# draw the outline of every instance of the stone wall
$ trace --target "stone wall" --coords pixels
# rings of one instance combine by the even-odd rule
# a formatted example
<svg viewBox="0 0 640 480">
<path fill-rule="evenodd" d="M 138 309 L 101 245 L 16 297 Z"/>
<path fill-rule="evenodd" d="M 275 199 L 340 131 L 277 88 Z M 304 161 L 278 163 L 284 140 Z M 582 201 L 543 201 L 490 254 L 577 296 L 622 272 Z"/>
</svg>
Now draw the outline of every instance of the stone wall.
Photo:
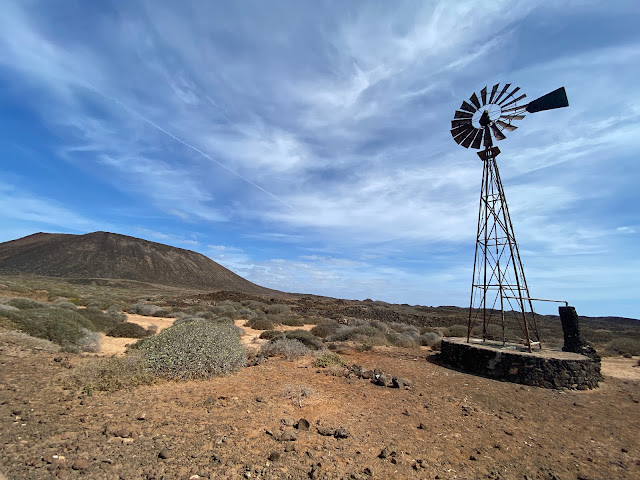
<svg viewBox="0 0 640 480">
<path fill-rule="evenodd" d="M 489 347 L 481 344 L 467 343 L 458 339 L 443 339 L 440 358 L 444 363 L 467 372 L 476 374 L 499 380 L 546 388 L 569 388 L 583 390 L 597 388 L 602 376 L 600 372 L 600 362 L 586 356 L 574 353 L 560 352 L 555 356 L 548 352 L 544 354 L 528 353 Z"/>
</svg>

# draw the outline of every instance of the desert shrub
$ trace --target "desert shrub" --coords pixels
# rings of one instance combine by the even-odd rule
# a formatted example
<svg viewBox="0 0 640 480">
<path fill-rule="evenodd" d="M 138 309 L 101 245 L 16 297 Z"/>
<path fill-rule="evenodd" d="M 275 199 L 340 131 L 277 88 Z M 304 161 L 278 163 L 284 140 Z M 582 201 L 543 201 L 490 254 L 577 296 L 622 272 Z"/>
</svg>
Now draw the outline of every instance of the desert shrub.
<svg viewBox="0 0 640 480">
<path fill-rule="evenodd" d="M 375 338 L 379 339 L 377 343 L 386 343 L 384 334 L 379 330 L 369 325 L 362 325 L 354 327 L 346 326 L 341 326 L 335 333 L 327 338 L 330 341 L 350 341 L 365 342 Z"/>
<path fill-rule="evenodd" d="M 271 330 L 274 328 L 274 324 L 270 321 L 263 317 L 257 317 L 248 321 L 245 325 L 250 328 L 257 330 Z"/>
<path fill-rule="evenodd" d="M 9 300 L 5 303 L 11 306 L 15 307 L 21 310 L 41 308 L 45 308 L 49 306 L 49 304 L 28 298 L 17 297 Z"/>
<path fill-rule="evenodd" d="M 291 316 L 291 317 L 287 316 L 282 319 L 281 323 L 282 325 L 291 326 L 302 326 L 305 324 L 304 323 L 300 318 Z"/>
<path fill-rule="evenodd" d="M 384 333 L 386 333 L 390 332 L 391 328 L 387 323 L 380 321 L 372 321 L 371 323 L 370 321 L 370 326 L 379 330 Z"/>
<path fill-rule="evenodd" d="M 216 305 L 214 307 L 213 305 L 210 309 L 211 312 L 216 315 L 220 315 L 224 314 L 227 310 L 225 307 Z"/>
<path fill-rule="evenodd" d="M 157 375 L 172 379 L 183 379 L 206 378 L 232 373 L 246 364 L 247 354 L 233 326 L 226 323 L 198 320 L 170 327 L 156 335 L 139 341 L 137 347 L 141 352 L 144 363 Z"/>
<path fill-rule="evenodd" d="M 55 344 L 55 343 L 45 339 L 34 337 L 23 332 L 14 330 L 0 330 L 0 340 L 3 342 L 19 345 L 24 347 L 33 348 L 37 350 L 52 352 L 56 352 L 60 351 L 60 345 Z"/>
<path fill-rule="evenodd" d="M 302 343 L 306 346 L 314 350 L 318 350 L 323 348 L 323 342 L 318 338 L 308 331 L 299 329 L 301 330 L 293 330 L 284 332 L 287 339 L 293 339 L 298 341 Z"/>
<path fill-rule="evenodd" d="M 234 322 L 233 321 L 229 316 L 218 316 L 220 317 L 216 317 L 213 321 L 216 323 L 221 323 L 232 324 L 232 326 Z"/>
<path fill-rule="evenodd" d="M 267 305 L 264 309 L 265 313 L 270 314 L 279 314 L 290 313 L 292 308 L 288 305 L 282 304 L 269 304 L 271 305 Z"/>
<path fill-rule="evenodd" d="M 261 355 L 269 357 L 280 355 L 284 356 L 286 360 L 291 361 L 310 354 L 311 350 L 307 346 L 300 342 L 300 341 L 288 338 L 275 338 L 263 345 L 260 350 Z"/>
<path fill-rule="evenodd" d="M 259 338 L 264 339 L 270 340 L 276 338 L 284 338 L 284 332 L 275 330 L 265 330 L 260 334 Z"/>
<path fill-rule="evenodd" d="M 246 307 L 241 307 L 238 311 L 239 318 L 250 319 L 251 319 L 257 316 L 256 312 L 255 311 L 251 309 Z"/>
<path fill-rule="evenodd" d="M 61 308 L 65 308 L 71 310 L 77 310 L 77 306 L 74 304 L 70 302 L 66 301 L 60 301 L 55 303 L 56 306 Z"/>
<path fill-rule="evenodd" d="M 195 321 L 203 320 L 202 318 L 195 316 L 183 315 L 178 318 L 173 322 L 173 326 L 175 326 Z"/>
<path fill-rule="evenodd" d="M 110 329 L 106 334 L 111 337 L 126 338 L 143 338 L 152 334 L 150 332 L 141 326 L 137 324 L 129 322 L 125 322 L 117 325 Z"/>
<path fill-rule="evenodd" d="M 437 343 L 440 342 L 441 338 L 437 333 L 433 332 L 427 332 L 423 334 L 420 336 L 421 345 L 431 347 Z"/>
<path fill-rule="evenodd" d="M 415 347 L 419 345 L 417 341 L 411 335 L 404 333 L 393 332 L 385 335 L 388 342 L 392 345 L 399 347 L 406 348 L 410 348 Z"/>
<path fill-rule="evenodd" d="M 321 356 L 316 359 L 313 364 L 316 367 L 325 368 L 331 366 L 336 366 L 345 367 L 349 365 L 341 356 L 336 353 L 331 352 Z"/>
<path fill-rule="evenodd" d="M 94 325 L 86 318 L 77 312 L 57 307 L 51 306 L 47 308 L 31 308 L 14 312 L 5 312 L 5 316 L 20 330 L 32 336 L 49 340 L 62 346 L 64 350 L 73 351 L 84 348 L 90 348 L 90 343 L 87 339 L 87 332 L 96 330 Z"/>
<path fill-rule="evenodd" d="M 313 327 L 310 331 L 315 336 L 322 338 L 326 338 L 336 333 L 341 326 L 341 325 L 336 322 L 331 321 L 329 322 L 322 323 Z"/>
<path fill-rule="evenodd" d="M 6 304 L 0 303 L 0 314 L 2 314 L 4 312 L 16 312 L 20 310 L 20 309 L 14 306 Z"/>
<path fill-rule="evenodd" d="M 131 353 L 121 357 L 114 357 L 92 360 L 77 368 L 71 378 L 71 382 L 77 387 L 81 388 L 86 393 L 90 394 L 94 391 L 103 391 L 112 392 L 123 389 L 136 387 L 142 385 L 149 385 L 155 383 L 155 377 L 151 372 L 145 369 L 139 353 Z"/>
<path fill-rule="evenodd" d="M 614 339 L 614 335 L 611 330 L 603 329 L 597 329 L 588 331 L 586 329 L 583 334 L 585 339 L 590 342 L 598 344 L 601 344 L 609 342 Z"/>
<path fill-rule="evenodd" d="M 206 319 L 211 320 L 217 317 L 218 316 L 211 311 L 203 311 L 197 313 L 197 317 Z"/>
<path fill-rule="evenodd" d="M 612 354 L 625 356 L 628 357 L 640 355 L 640 341 L 636 339 L 626 337 L 619 337 L 612 340 L 606 344 L 606 351 Z"/>
<path fill-rule="evenodd" d="M 457 325 L 451 325 L 447 330 L 446 335 L 450 337 L 466 337 L 467 335 L 468 330 L 467 326 L 463 325 L 455 324 Z"/>
<path fill-rule="evenodd" d="M 112 329 L 116 326 L 125 321 L 126 317 L 121 313 L 122 317 L 107 314 L 96 308 L 92 307 L 88 307 L 84 309 L 78 309 L 77 312 L 91 322 L 97 330 L 106 332 Z"/>
<path fill-rule="evenodd" d="M 250 299 L 246 299 L 239 302 L 241 305 L 251 309 L 255 311 L 260 311 L 264 312 L 264 309 L 266 305 L 264 302 L 262 302 Z"/>
<path fill-rule="evenodd" d="M 129 313 L 142 315 L 146 316 L 150 316 L 163 317 L 169 314 L 169 312 L 160 306 L 149 304 L 136 303 L 129 306 L 128 311 Z"/>
</svg>

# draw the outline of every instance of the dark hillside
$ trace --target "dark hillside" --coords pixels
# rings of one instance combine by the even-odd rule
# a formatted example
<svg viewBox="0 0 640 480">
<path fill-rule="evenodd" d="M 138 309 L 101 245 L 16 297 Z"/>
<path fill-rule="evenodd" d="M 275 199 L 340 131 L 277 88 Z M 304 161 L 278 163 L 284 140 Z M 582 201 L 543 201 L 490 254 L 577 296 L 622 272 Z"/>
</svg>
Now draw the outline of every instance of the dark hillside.
<svg viewBox="0 0 640 480">
<path fill-rule="evenodd" d="M 29 273 L 46 276 L 69 278 L 98 278 L 121 279 L 179 287 L 214 290 L 229 290 L 257 294 L 273 295 L 280 293 L 249 282 L 200 253 L 124 235 L 105 232 L 95 232 L 83 235 L 38 233 L 0 244 L 0 273 L 8 274 L 19 273 Z"/>
</svg>

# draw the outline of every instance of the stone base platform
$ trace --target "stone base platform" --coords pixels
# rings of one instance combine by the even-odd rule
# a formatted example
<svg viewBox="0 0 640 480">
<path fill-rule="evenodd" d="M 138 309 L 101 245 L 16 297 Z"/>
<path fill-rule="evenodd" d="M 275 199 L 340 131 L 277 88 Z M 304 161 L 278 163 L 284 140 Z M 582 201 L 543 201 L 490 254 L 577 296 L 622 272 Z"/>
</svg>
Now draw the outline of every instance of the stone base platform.
<svg viewBox="0 0 640 480">
<path fill-rule="evenodd" d="M 576 353 L 545 349 L 534 349 L 532 354 L 522 345 L 507 343 L 504 347 L 502 342 L 474 339 L 467 343 L 466 338 L 443 338 L 440 358 L 444 363 L 467 372 L 499 380 L 546 388 L 568 388 L 582 390 L 597 388 L 601 378 L 599 358 L 593 358 Z"/>
</svg>

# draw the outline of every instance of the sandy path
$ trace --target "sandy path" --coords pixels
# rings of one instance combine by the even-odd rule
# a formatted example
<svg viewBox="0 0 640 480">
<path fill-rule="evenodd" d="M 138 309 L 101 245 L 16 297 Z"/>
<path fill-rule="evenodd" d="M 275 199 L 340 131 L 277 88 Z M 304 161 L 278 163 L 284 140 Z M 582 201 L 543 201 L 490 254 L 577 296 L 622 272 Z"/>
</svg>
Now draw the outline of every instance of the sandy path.
<svg viewBox="0 0 640 480">
<path fill-rule="evenodd" d="M 100 335 L 100 351 L 96 354 L 102 356 L 123 355 L 126 349 L 127 345 L 134 343 L 139 339 L 131 338 L 118 338 L 106 336 L 103 332 Z M 175 318 L 159 317 L 152 317 L 135 314 L 126 314 L 127 318 L 127 321 L 137 324 L 145 328 L 147 328 L 152 325 L 156 325 L 160 331 L 173 325 Z"/>
<path fill-rule="evenodd" d="M 131 338 L 119 338 L 109 337 L 102 333 L 100 336 L 100 351 L 96 354 L 109 356 L 114 355 L 123 355 L 128 345 L 136 342 L 139 339 Z M 128 321 L 139 325 L 146 328 L 152 325 L 156 325 L 160 331 L 173 325 L 175 318 L 157 317 L 152 317 L 134 314 L 126 314 Z M 234 321 L 235 325 L 243 329 L 244 333 L 241 339 L 245 345 L 250 346 L 259 347 L 268 341 L 259 337 L 263 330 L 255 330 L 244 326 L 247 321 L 246 319 L 241 319 Z M 296 329 L 310 330 L 316 325 L 310 324 L 302 326 L 289 326 L 281 325 L 275 328 L 281 331 L 297 330 Z"/>
<path fill-rule="evenodd" d="M 241 338 L 244 344 L 248 346 L 254 346 L 258 347 L 267 342 L 268 340 L 259 338 L 263 331 L 264 330 L 257 330 L 244 326 L 247 321 L 246 319 L 235 320 L 234 324 L 244 330 L 244 334 Z M 300 329 L 309 331 L 315 326 L 313 323 L 301 326 L 290 326 L 282 325 L 275 327 L 275 330 L 282 331 L 296 330 Z"/>
<path fill-rule="evenodd" d="M 625 380 L 640 380 L 640 366 L 636 366 L 640 358 L 637 356 L 632 358 L 609 357 L 602 358 L 601 365 L 601 371 L 604 376 L 609 376 Z"/>
</svg>

